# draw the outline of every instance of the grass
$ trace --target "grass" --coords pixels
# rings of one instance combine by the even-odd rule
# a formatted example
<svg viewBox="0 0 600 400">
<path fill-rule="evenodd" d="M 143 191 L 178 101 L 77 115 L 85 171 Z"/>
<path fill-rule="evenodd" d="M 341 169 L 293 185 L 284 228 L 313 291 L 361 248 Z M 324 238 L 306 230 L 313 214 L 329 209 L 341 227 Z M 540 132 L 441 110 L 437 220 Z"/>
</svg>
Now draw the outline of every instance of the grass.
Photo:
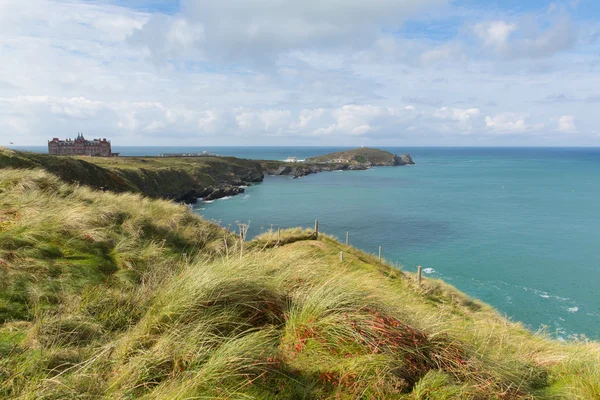
<svg viewBox="0 0 600 400">
<path fill-rule="evenodd" d="M 349 162 L 383 164 L 389 163 L 393 165 L 394 159 L 394 154 L 379 149 L 362 147 L 355 149 L 333 153 L 321 156 L 310 158 L 306 161 L 311 162 L 327 162 L 333 160 L 343 159 Z"/>
<path fill-rule="evenodd" d="M 262 166 L 257 162 L 227 157 L 114 157 L 110 158 L 96 157 L 70 157 L 14 151 L 0 148 L 0 168 L 25 168 L 30 169 L 41 168 L 58 176 L 66 182 L 86 185 L 98 189 L 121 193 L 126 192 L 143 194 L 148 197 L 181 200 L 198 197 L 205 189 L 231 185 L 240 185 L 252 182 L 259 182 L 263 180 Z"/>
<path fill-rule="evenodd" d="M 0 394 L 4 398 L 31 399 L 85 398 L 133 399 L 243 398 L 280 399 L 600 399 L 600 344 L 582 341 L 563 344 L 504 319 L 489 306 L 469 298 L 444 282 L 427 280 L 419 287 L 412 275 L 379 262 L 376 257 L 344 245 L 324 234 L 317 241 L 311 231 L 294 229 L 266 233 L 245 245 L 243 255 L 236 236 L 192 214 L 187 207 L 130 193 L 115 194 L 67 184 L 45 171 L 0 169 Z M 344 251 L 344 262 L 339 261 L 339 251 Z"/>
</svg>

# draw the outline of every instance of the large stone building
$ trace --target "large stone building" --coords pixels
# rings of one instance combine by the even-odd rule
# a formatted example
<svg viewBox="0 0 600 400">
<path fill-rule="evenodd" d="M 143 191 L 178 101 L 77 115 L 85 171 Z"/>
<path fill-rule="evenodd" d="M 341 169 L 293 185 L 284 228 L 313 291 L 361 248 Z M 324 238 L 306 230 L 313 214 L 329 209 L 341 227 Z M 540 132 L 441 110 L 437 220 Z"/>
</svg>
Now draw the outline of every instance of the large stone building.
<svg viewBox="0 0 600 400">
<path fill-rule="evenodd" d="M 70 139 L 62 140 L 55 138 L 48 142 L 48 152 L 52 155 L 76 155 L 109 157 L 113 155 L 111 148 L 111 142 L 105 138 L 101 139 L 86 140 L 83 135 L 84 134 L 79 133 L 76 139 Z"/>
</svg>

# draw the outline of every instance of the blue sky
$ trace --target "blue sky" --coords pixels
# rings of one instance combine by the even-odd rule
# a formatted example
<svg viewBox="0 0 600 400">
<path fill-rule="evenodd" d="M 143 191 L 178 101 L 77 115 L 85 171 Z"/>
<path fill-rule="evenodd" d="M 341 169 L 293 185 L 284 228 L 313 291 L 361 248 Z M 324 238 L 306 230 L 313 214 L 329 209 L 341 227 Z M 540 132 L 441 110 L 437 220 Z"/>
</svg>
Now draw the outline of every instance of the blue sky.
<svg viewBox="0 0 600 400">
<path fill-rule="evenodd" d="M 2 0 L 0 8 L 0 144 L 43 145 L 48 138 L 73 136 L 82 131 L 89 136 L 109 137 L 118 145 L 345 145 L 600 146 L 600 136 L 596 112 L 600 100 L 600 2 L 588 0 L 543 1 L 409 0 L 186 0 L 177 1 L 143 0 Z"/>
</svg>

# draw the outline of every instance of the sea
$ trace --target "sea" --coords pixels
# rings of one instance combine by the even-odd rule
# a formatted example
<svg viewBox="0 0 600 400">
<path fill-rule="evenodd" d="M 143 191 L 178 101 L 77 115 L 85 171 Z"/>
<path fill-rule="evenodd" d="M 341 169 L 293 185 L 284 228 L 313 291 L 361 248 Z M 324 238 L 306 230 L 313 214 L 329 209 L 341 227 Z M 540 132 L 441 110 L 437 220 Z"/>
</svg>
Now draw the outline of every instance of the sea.
<svg viewBox="0 0 600 400">
<path fill-rule="evenodd" d="M 520 321 L 533 331 L 541 329 L 560 339 L 600 339 L 600 148 L 533 148 L 381 147 L 395 153 L 410 153 L 417 165 L 402 167 L 379 167 L 364 171 L 325 172 L 298 179 L 287 177 L 266 177 L 263 183 L 249 186 L 244 194 L 211 202 L 199 202 L 194 209 L 200 216 L 234 228 L 238 222 L 249 223 L 251 237 L 278 227 L 312 227 L 318 218 L 321 231 L 344 239 L 347 231 L 352 245 L 369 253 L 377 253 L 380 245 L 385 260 L 407 271 L 414 271 L 421 265 L 427 277 L 442 279 L 468 294 L 489 304 L 514 321 Z M 221 155 L 252 159 L 285 160 L 289 155 L 301 159 L 346 149 L 330 147 L 115 147 L 124 156 L 156 155 L 166 153 L 210 151 Z M 24 150 L 41 151 L 45 149 L 28 147 Z"/>
</svg>

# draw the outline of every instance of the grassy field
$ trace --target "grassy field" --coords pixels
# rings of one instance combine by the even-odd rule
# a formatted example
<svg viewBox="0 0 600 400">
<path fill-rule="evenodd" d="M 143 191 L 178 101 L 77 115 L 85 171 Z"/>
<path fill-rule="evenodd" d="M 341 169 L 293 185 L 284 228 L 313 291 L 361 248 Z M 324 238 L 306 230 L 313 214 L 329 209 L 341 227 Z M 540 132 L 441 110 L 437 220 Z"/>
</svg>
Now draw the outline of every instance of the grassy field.
<svg viewBox="0 0 600 400">
<path fill-rule="evenodd" d="M 506 320 L 488 306 L 471 299 L 445 283 L 428 279 L 419 287 L 413 276 L 379 262 L 377 258 L 321 234 L 317 241 L 311 232 L 295 229 L 267 233 L 241 246 L 238 236 L 194 215 L 187 207 L 130 193 L 115 194 L 69 184 L 44 171 L 0 168 L 0 397 L 14 399 L 191 399 L 600 399 L 600 344 L 583 342 L 561 343 Z"/>
</svg>

